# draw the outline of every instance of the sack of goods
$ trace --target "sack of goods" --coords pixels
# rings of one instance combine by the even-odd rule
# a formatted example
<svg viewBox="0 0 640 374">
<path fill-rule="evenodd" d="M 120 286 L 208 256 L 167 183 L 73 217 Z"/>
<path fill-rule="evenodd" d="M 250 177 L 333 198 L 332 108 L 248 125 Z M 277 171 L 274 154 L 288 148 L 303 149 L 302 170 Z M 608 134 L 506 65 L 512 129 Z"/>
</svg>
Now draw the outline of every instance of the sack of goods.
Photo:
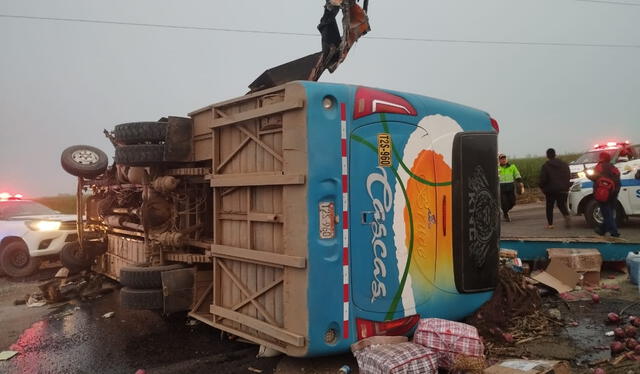
<svg viewBox="0 0 640 374">
<path fill-rule="evenodd" d="M 352 345 L 351 349 L 358 363 L 359 371 L 362 374 L 436 374 L 438 371 L 438 353 L 420 345 L 408 342 L 406 337 L 380 337 L 376 336 L 362 340 Z"/>
<path fill-rule="evenodd" d="M 421 319 L 414 336 L 414 343 L 419 344 L 431 350 L 438 352 L 438 366 L 442 368 L 453 370 L 482 370 L 486 365 L 484 354 L 484 346 L 476 328 L 463 323 L 434 318 Z"/>
</svg>

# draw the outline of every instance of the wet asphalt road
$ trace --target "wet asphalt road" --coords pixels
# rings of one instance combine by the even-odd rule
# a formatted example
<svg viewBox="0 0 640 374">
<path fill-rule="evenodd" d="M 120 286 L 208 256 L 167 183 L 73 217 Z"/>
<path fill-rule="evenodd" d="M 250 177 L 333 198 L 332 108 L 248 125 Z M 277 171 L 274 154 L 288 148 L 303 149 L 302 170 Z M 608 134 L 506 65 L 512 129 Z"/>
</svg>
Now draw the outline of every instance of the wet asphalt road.
<svg viewBox="0 0 640 374">
<path fill-rule="evenodd" d="M 516 205 L 510 213 L 512 222 L 501 222 L 501 236 L 510 238 L 517 237 L 546 237 L 553 238 L 555 237 L 566 238 L 578 237 L 583 238 L 591 237 L 596 238 L 602 238 L 594 233 L 593 228 L 587 225 L 583 216 L 571 216 L 572 224 L 570 228 L 565 228 L 563 218 L 558 209 L 554 208 L 554 229 L 546 229 L 547 223 L 545 213 L 545 203 L 542 201 L 534 203 Z M 640 217 L 631 217 L 626 224 L 622 225 L 619 229 L 622 239 L 634 243 L 640 243 Z"/>
<path fill-rule="evenodd" d="M 255 358 L 257 346 L 222 339 L 219 331 L 201 323 L 191 326 L 184 314 L 164 318 L 158 314 L 148 311 L 134 311 L 119 308 L 119 295 L 117 291 L 92 301 L 75 301 L 52 309 L 48 306 L 37 308 L 43 310 L 44 315 L 19 334 L 14 343 L 0 348 L 14 350 L 21 353 L 8 361 L 0 362 L 0 373 L 133 373 L 142 368 L 148 373 L 250 373 L 249 368 L 259 369 L 264 373 L 272 373 L 280 358 Z M 5 325 L 9 322 L 3 316 L 0 320 L 0 330 L 5 337 L 14 327 Z M 10 305 L 14 300 L 0 300 L 3 309 L 12 308 L 37 309 Z M 108 319 L 102 317 L 106 312 L 115 312 L 114 316 Z M 16 281 L 0 279 L 2 286 Z M 25 286 L 30 283 L 22 281 Z"/>
</svg>

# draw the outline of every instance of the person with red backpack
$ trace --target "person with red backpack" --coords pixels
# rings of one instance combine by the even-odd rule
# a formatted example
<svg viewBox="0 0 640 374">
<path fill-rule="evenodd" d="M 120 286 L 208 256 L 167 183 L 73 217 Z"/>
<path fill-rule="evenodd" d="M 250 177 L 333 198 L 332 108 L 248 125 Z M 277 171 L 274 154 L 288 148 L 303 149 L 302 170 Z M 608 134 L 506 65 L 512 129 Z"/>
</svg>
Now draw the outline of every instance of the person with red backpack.
<svg viewBox="0 0 640 374">
<path fill-rule="evenodd" d="M 619 237 L 620 235 L 617 228 L 614 214 L 616 207 L 617 199 L 621 184 L 620 181 L 620 172 L 615 166 L 611 164 L 611 157 L 609 153 L 605 152 L 599 153 L 599 161 L 593 170 L 593 174 L 587 177 L 594 181 L 593 190 L 594 199 L 598 202 L 601 213 L 603 217 L 603 222 L 595 231 L 597 234 L 602 236 L 609 232 L 612 237 Z"/>
</svg>

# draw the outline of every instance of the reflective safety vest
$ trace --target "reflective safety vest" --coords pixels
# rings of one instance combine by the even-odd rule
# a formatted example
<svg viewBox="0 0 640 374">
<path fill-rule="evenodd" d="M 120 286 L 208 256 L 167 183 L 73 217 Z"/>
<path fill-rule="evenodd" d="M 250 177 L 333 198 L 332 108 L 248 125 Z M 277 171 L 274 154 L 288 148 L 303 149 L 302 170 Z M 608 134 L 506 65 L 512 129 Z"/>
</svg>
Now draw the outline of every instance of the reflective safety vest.
<svg viewBox="0 0 640 374">
<path fill-rule="evenodd" d="M 512 183 L 516 180 L 521 178 L 520 173 L 517 168 L 514 164 L 507 163 L 505 166 L 498 165 L 498 170 L 500 183 Z"/>
</svg>

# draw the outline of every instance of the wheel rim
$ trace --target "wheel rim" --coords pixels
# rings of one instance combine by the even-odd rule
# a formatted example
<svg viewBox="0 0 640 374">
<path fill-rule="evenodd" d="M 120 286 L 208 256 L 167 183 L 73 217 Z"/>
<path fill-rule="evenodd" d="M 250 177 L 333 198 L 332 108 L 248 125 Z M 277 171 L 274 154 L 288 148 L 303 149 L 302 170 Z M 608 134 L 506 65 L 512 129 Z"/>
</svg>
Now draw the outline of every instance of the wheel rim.
<svg viewBox="0 0 640 374">
<path fill-rule="evenodd" d="M 98 154 L 90 150 L 86 149 L 82 149 L 76 151 L 72 153 L 71 157 L 76 164 L 85 165 L 90 165 L 94 164 L 98 162 L 99 158 Z"/>
<path fill-rule="evenodd" d="M 19 251 L 13 255 L 11 259 L 11 263 L 14 267 L 19 268 L 25 267 L 28 264 L 29 260 L 29 256 L 23 251 Z"/>
</svg>

